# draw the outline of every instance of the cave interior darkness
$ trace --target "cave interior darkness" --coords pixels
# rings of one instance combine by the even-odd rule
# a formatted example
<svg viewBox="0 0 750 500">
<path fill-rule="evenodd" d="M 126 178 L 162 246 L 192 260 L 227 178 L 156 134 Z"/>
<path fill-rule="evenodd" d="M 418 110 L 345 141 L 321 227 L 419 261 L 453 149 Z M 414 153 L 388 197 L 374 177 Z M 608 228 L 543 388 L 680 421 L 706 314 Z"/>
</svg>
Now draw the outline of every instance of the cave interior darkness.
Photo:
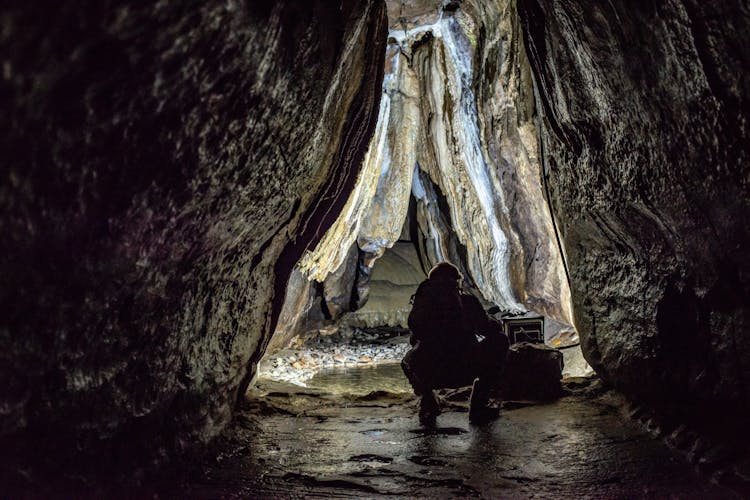
<svg viewBox="0 0 750 500">
<path fill-rule="evenodd" d="M 172 3 L 120 5 L 108 0 L 62 1 L 42 13 L 38 6 L 15 0 L 0 6 L 0 114 L 8 127 L 0 142 L 0 311 L 0 496 L 11 498 L 103 497 L 232 498 L 259 497 L 743 497 L 750 494 L 750 444 L 745 427 L 750 414 L 750 136 L 750 9 L 743 0 L 591 3 L 578 0 L 237 0 L 188 6 Z M 438 390 L 442 412 L 435 427 L 418 424 L 419 403 L 398 364 L 409 348 L 410 299 L 432 265 L 453 262 L 464 276 L 463 287 L 509 322 L 544 318 L 543 342 L 513 344 L 493 398 L 501 417 L 485 425 L 468 423 L 470 387 Z"/>
</svg>

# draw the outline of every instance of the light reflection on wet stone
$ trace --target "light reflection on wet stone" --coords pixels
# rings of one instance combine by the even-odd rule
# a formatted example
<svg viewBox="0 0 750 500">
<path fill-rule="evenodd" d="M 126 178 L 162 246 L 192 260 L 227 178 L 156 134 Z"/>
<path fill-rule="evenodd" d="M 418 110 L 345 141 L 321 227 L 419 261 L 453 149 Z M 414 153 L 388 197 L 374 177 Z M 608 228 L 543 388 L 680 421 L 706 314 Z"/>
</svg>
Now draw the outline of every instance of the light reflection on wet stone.
<svg viewBox="0 0 750 500">
<path fill-rule="evenodd" d="M 396 394 L 411 393 L 412 391 L 399 363 L 389 363 L 379 365 L 358 367 L 336 368 L 323 370 L 315 374 L 307 383 L 308 387 L 334 394 L 341 394 L 364 395 L 377 391 L 384 391 Z"/>
</svg>

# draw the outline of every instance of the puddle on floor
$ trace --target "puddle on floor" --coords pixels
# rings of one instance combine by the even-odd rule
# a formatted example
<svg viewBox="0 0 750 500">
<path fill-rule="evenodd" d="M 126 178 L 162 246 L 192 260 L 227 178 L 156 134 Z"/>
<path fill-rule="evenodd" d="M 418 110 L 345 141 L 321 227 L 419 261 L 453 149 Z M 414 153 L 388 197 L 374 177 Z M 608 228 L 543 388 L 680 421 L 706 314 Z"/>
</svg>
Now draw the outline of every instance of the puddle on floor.
<svg viewBox="0 0 750 500">
<path fill-rule="evenodd" d="M 368 366 L 360 366 L 333 368 L 319 371 L 306 383 L 308 387 L 335 394 L 365 395 L 377 391 L 384 391 L 396 394 L 411 393 L 412 389 L 402 370 L 400 363 L 393 362 Z"/>
</svg>

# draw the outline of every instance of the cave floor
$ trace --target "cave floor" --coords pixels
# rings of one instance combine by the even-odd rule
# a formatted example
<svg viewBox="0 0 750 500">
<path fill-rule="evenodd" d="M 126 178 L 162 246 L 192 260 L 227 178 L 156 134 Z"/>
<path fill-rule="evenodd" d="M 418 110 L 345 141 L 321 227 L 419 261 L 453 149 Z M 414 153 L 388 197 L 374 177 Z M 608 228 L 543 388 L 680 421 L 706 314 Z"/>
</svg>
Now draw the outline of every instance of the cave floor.
<svg viewBox="0 0 750 500">
<path fill-rule="evenodd" d="M 659 441 L 622 415 L 623 403 L 616 394 L 599 390 L 597 381 L 549 405 L 506 401 L 499 419 L 486 427 L 469 425 L 467 417 L 467 390 L 453 392 L 444 398 L 444 410 L 435 429 L 427 431 L 417 424 L 415 396 L 405 393 L 377 391 L 366 394 L 332 395 L 324 391 L 268 382 L 256 387 L 229 431 L 221 439 L 212 458 L 179 486 L 179 496 L 222 498 L 257 497 L 370 497 L 393 496 L 418 497 L 552 497 L 556 498 L 607 497 L 727 497 L 733 494 L 711 483 Z"/>
</svg>

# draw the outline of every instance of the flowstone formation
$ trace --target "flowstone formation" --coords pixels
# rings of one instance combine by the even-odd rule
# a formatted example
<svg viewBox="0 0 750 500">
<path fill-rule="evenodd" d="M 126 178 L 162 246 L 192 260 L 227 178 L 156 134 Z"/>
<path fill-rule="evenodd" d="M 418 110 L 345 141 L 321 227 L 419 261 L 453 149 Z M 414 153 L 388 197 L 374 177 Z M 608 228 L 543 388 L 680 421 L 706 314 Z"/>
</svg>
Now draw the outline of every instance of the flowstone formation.
<svg viewBox="0 0 750 500">
<path fill-rule="evenodd" d="M 186 6 L 176 3 L 122 5 L 107 1 L 61 2 L 43 10 L 27 2 L 9 2 L 0 7 L 0 45 L 2 49 L 2 114 L 7 126 L 1 140 L 4 166 L 0 186 L 0 381 L 1 464 L 55 459 L 57 454 L 78 451 L 96 454 L 98 464 L 109 464 L 102 456 L 148 452 L 153 456 L 209 440 L 228 422 L 236 397 L 249 379 L 278 318 L 289 273 L 308 245 L 314 246 L 348 198 L 377 121 L 386 27 L 385 6 L 378 2 L 225 2 Z"/>
<path fill-rule="evenodd" d="M 493 2 L 389 2 L 390 30 L 385 59 L 385 73 L 378 125 L 356 185 L 342 213 L 315 249 L 303 256 L 293 283 L 288 286 L 286 302 L 272 348 L 280 347 L 305 330 L 318 330 L 330 319 L 361 326 L 405 325 L 409 309 L 408 299 L 434 263 L 449 260 L 460 267 L 469 286 L 488 303 L 512 310 L 536 310 L 565 327 L 573 324 L 567 278 L 554 225 L 541 181 L 532 79 L 513 2 L 501 0 Z M 414 253 L 400 270 L 412 280 L 397 291 L 377 286 L 372 280 L 391 251 L 403 255 L 405 246 L 413 246 Z M 389 295 L 390 303 L 369 304 L 368 300 Z M 303 285 L 304 277 L 323 283 Z"/>
<path fill-rule="evenodd" d="M 688 0 L 663 3 L 613 1 L 598 3 L 564 0 L 519 0 L 519 8 L 542 116 L 539 124 L 544 152 L 544 172 L 568 257 L 575 313 L 586 357 L 602 376 L 632 396 L 661 404 L 676 404 L 687 418 L 747 417 L 750 398 L 750 232 L 747 222 L 750 211 L 750 141 L 747 119 L 750 114 L 750 57 L 745 49 L 750 43 L 750 11 L 743 1 L 703 2 Z"/>
</svg>

